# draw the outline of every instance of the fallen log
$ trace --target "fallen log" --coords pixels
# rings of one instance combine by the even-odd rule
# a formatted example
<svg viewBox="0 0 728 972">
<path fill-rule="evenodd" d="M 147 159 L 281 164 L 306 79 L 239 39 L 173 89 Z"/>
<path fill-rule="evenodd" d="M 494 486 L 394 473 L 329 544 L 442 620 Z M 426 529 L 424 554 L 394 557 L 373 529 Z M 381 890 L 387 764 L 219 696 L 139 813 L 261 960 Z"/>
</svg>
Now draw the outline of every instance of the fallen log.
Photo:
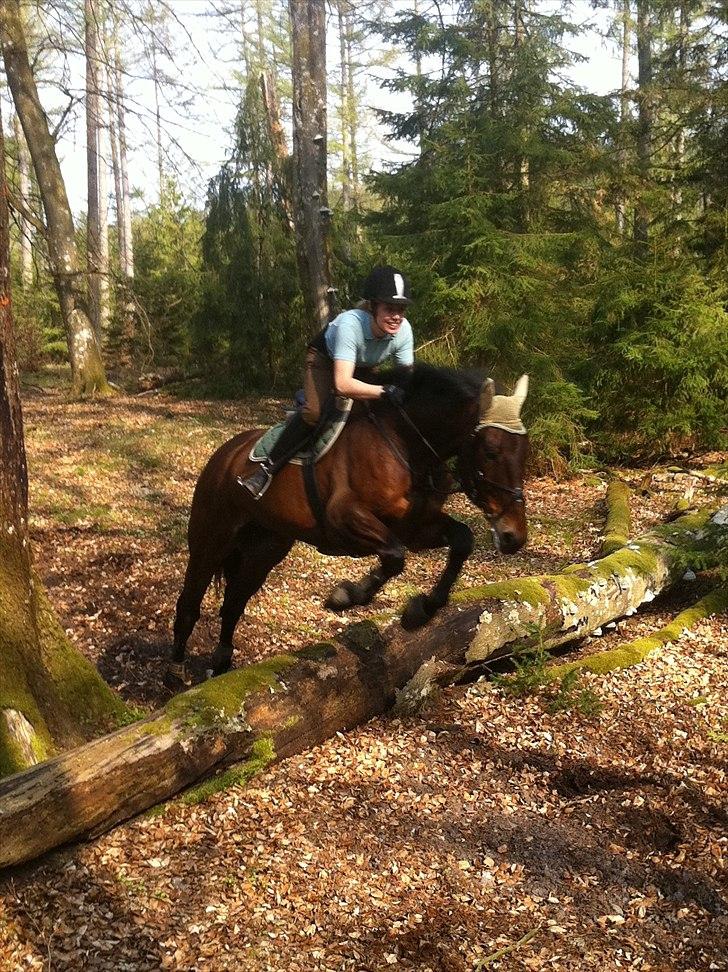
<svg viewBox="0 0 728 972">
<path fill-rule="evenodd" d="M 608 555 L 624 547 L 629 540 L 631 529 L 631 515 L 629 502 L 630 496 L 630 489 L 628 484 L 622 480 L 615 477 L 611 479 L 607 487 L 606 500 L 607 514 L 605 526 L 605 533 L 601 551 L 603 557 Z"/>
<path fill-rule="evenodd" d="M 396 694 L 429 658 L 461 666 L 517 649 L 539 638 L 548 646 L 580 637 L 608 621 L 630 612 L 681 576 L 688 559 L 703 567 L 726 556 L 728 545 L 728 506 L 716 512 L 704 511 L 665 525 L 600 561 L 570 568 L 562 574 L 491 584 L 460 593 L 440 619 L 424 630 L 409 634 L 394 622 L 383 633 L 371 621 L 350 625 L 337 643 L 322 643 L 294 653 L 280 655 L 206 682 L 171 699 L 164 709 L 123 729 L 0 781 L 0 867 L 21 863 L 78 837 L 96 835 L 235 763 L 234 773 L 202 784 L 202 794 L 233 779 L 244 780 L 274 761 L 301 751 L 392 707 Z"/>
</svg>

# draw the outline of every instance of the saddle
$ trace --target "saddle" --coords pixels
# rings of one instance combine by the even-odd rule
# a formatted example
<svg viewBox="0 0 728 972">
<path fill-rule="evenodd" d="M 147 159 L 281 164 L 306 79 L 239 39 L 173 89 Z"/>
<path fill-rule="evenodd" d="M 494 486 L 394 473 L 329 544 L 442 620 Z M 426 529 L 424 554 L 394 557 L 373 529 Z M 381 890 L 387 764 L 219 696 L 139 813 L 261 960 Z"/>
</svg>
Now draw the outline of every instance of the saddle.
<svg viewBox="0 0 728 972">
<path fill-rule="evenodd" d="M 292 458 L 290 462 L 300 465 L 318 462 L 333 446 L 342 432 L 351 411 L 353 403 L 352 399 L 337 395 L 330 402 L 317 426 L 313 440 L 308 443 L 305 449 Z M 285 421 L 276 424 L 265 432 L 253 445 L 249 457 L 252 462 L 263 462 L 267 459 L 286 425 Z"/>
</svg>

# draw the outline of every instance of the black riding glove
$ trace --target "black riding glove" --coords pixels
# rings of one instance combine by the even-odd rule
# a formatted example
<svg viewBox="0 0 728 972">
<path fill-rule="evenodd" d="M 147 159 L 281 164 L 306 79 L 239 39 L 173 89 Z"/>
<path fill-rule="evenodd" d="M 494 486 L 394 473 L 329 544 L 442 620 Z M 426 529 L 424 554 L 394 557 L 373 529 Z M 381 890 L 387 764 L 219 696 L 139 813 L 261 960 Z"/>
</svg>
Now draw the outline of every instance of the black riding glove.
<svg viewBox="0 0 728 972">
<path fill-rule="evenodd" d="M 405 396 L 405 392 L 401 387 L 394 385 L 383 386 L 384 389 L 382 397 L 396 407 L 401 407 L 403 404 Z"/>
</svg>

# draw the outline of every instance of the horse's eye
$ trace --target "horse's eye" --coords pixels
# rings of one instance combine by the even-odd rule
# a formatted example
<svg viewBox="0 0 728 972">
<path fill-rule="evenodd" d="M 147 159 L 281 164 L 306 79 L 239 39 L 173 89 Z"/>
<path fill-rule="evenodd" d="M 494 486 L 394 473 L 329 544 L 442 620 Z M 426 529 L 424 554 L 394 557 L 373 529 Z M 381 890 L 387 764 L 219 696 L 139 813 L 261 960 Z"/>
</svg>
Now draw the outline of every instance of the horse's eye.
<svg viewBox="0 0 728 972">
<path fill-rule="evenodd" d="M 485 459 L 488 460 L 495 460 L 498 458 L 498 454 L 496 452 L 489 450 L 488 449 L 485 453 Z"/>
</svg>

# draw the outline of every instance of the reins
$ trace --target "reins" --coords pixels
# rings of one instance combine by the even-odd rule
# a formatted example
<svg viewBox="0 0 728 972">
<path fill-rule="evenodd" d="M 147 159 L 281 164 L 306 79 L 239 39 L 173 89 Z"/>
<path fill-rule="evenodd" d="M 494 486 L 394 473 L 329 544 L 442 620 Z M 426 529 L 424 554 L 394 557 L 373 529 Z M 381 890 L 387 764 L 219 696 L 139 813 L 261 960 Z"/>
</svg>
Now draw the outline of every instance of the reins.
<svg viewBox="0 0 728 972">
<path fill-rule="evenodd" d="M 394 456 L 414 479 L 414 474 L 410 464 L 392 440 L 385 427 L 370 407 L 367 415 L 377 429 Z M 515 502 L 525 503 L 523 488 L 519 487 L 514 488 L 491 480 L 484 476 L 480 470 L 474 469 L 474 475 L 478 481 L 498 489 L 512 496 Z M 402 406 L 395 406 L 400 415 L 433 455 L 440 466 L 445 465 L 445 459 L 441 457 L 416 424 L 404 410 Z M 439 490 L 432 482 L 432 475 L 431 470 L 429 474 L 430 481 L 429 488 L 431 492 L 447 495 L 463 492 L 474 502 L 475 491 L 466 487 L 459 476 L 454 475 L 457 486 L 452 490 Z M 488 423 L 481 423 L 470 433 L 469 438 L 474 438 L 478 431 L 488 426 Z"/>
</svg>

